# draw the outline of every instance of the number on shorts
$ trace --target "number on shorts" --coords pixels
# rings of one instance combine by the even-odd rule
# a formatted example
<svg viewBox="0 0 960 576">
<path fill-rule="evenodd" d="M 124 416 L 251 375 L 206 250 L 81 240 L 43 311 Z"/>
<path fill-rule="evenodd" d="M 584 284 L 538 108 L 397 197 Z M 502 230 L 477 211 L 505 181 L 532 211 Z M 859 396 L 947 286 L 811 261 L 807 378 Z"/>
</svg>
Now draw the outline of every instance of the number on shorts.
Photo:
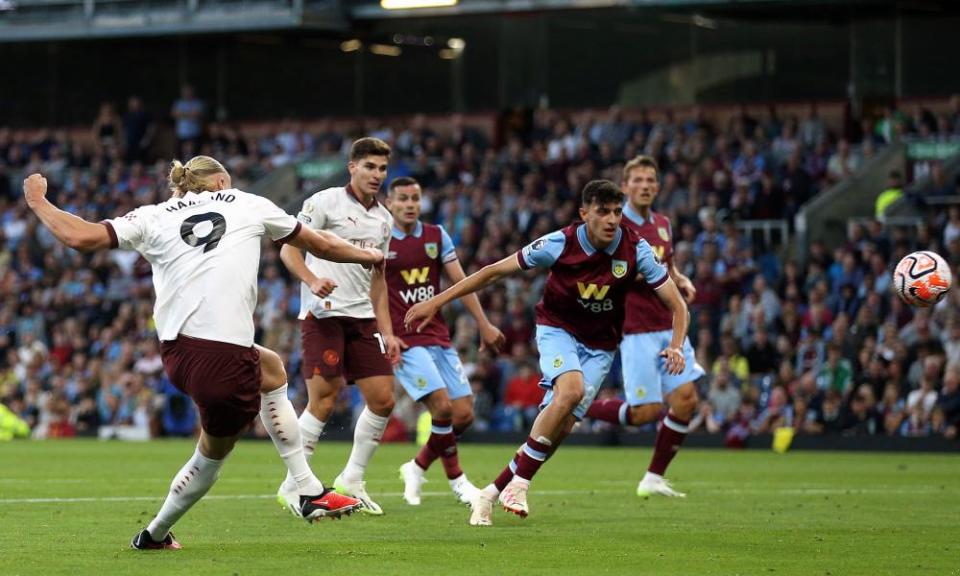
<svg viewBox="0 0 960 576">
<path fill-rule="evenodd" d="M 377 340 L 379 344 L 381 351 L 382 354 L 386 354 L 386 351 L 384 341 L 382 335 L 378 332 L 377 332 L 372 335 L 377 339 Z"/>
<path fill-rule="evenodd" d="M 212 212 L 187 217 L 181 225 L 180 232 L 181 237 L 188 245 L 196 247 L 203 244 L 205 253 L 216 248 L 219 242 L 226 230 L 226 224 L 225 219 L 221 214 Z M 198 237 L 194 231 L 195 227 L 199 224 L 205 222 L 210 222 L 212 225 L 212 229 L 206 236 Z"/>
</svg>

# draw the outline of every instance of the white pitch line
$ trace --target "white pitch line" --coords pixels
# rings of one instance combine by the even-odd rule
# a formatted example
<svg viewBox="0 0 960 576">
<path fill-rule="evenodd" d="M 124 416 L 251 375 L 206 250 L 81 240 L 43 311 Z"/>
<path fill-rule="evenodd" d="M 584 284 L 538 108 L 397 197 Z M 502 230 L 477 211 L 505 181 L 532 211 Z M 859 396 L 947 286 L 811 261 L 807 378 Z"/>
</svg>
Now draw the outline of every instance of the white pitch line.
<svg viewBox="0 0 960 576">
<path fill-rule="evenodd" d="M 723 494 L 730 495 L 775 494 L 789 496 L 813 496 L 834 495 L 838 496 L 879 495 L 955 494 L 956 490 L 950 490 L 932 486 L 918 486 L 920 487 L 887 489 L 881 488 L 857 489 L 835 488 L 778 488 L 772 489 L 758 488 L 754 489 L 698 488 L 694 494 Z M 33 504 L 48 504 L 156 501 L 162 500 L 166 495 L 151 496 L 74 497 L 68 498 L 16 498 L 0 499 L 0 505 Z M 621 490 L 533 490 L 532 496 L 561 496 L 599 494 L 626 494 L 632 492 L 632 487 Z M 256 500 L 277 498 L 272 494 L 248 494 L 220 495 L 206 495 L 203 500 Z M 452 491 L 428 491 L 421 494 L 428 497 L 453 497 Z M 402 492 L 380 492 L 377 497 L 398 498 L 402 497 Z"/>
<path fill-rule="evenodd" d="M 74 503 L 121 502 L 150 501 L 162 500 L 166 495 L 158 495 L 156 496 L 118 496 L 110 497 L 28 498 L 20 498 L 0 499 L 0 505 L 25 504 Z M 216 494 L 204 496 L 203 500 L 242 500 L 275 499 L 276 494 L 247 494 L 225 495 Z M 581 495 L 600 492 L 593 490 L 544 490 L 535 492 L 540 495 Z M 451 491 L 442 491 L 430 492 L 421 492 L 423 496 L 431 497 L 454 496 Z M 377 493 L 377 497 L 398 498 L 403 496 L 402 492 L 388 492 L 384 493 Z M 602 491 L 606 493 L 613 493 L 613 491 Z"/>
</svg>

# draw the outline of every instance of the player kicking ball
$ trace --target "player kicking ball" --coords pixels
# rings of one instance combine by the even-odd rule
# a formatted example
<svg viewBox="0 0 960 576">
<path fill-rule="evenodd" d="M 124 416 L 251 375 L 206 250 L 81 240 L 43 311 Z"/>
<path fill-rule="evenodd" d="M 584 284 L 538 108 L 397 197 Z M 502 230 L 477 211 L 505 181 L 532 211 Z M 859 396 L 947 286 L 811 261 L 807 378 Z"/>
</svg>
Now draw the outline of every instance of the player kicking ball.
<svg viewBox="0 0 960 576">
<path fill-rule="evenodd" d="M 59 209 L 46 199 L 47 181 L 37 173 L 24 180 L 26 203 L 59 241 L 72 248 L 85 251 L 113 248 L 138 251 L 151 264 L 156 298 L 154 314 L 164 367 L 173 384 L 193 399 L 200 411 L 202 432 L 194 454 L 172 480 L 168 494 L 157 516 L 130 543 L 136 549 L 180 549 L 170 528 L 215 484 L 226 457 L 258 413 L 297 486 L 296 513 L 308 521 L 353 512 L 361 502 L 325 489 L 309 468 L 302 450 L 295 412 L 286 394 L 285 372 L 277 355 L 254 344 L 254 323 L 261 238 L 265 235 L 280 243 L 290 243 L 322 258 L 377 267 L 384 265 L 381 251 L 359 249 L 329 234 L 310 231 L 267 199 L 231 188 L 231 177 L 217 160 L 199 155 L 183 165 L 175 161 L 169 174 L 173 198 L 159 204 L 143 206 L 120 218 L 93 224 Z"/>
<path fill-rule="evenodd" d="M 640 281 L 649 284 L 673 313 L 673 338 L 661 353 L 670 372 L 676 374 L 684 371 L 685 363 L 681 348 L 687 327 L 687 309 L 675 285 L 646 242 L 621 225 L 624 196 L 613 182 L 600 180 L 588 183 L 583 190 L 579 213 L 583 222 L 546 235 L 516 253 L 469 276 L 440 294 L 411 308 L 404 319 L 407 325 L 423 329 L 444 304 L 476 291 L 518 271 L 537 268 L 550 270 L 543 296 L 536 308 L 536 340 L 540 352 L 541 386 L 547 389 L 540 412 L 524 445 L 494 482 L 481 490 L 472 505 L 470 525 L 492 525 L 492 506 L 497 499 L 506 510 L 525 518 L 529 512 L 527 493 L 531 481 L 544 462 L 557 448 L 576 422 L 582 418 L 610 369 L 621 336 L 626 294 L 634 283 Z"/>
<path fill-rule="evenodd" d="M 442 273 L 454 284 L 464 279 L 465 275 L 450 237 L 443 227 L 420 222 L 422 189 L 414 178 L 401 177 L 391 182 L 388 188 L 388 205 L 394 220 L 390 250 L 387 257 L 386 276 L 393 329 L 403 351 L 395 375 L 410 397 L 426 406 L 431 416 L 431 433 L 427 442 L 414 459 L 401 465 L 400 472 L 404 485 L 404 500 L 411 505 L 419 505 L 426 471 L 436 459 L 440 459 L 452 490 L 461 503 L 470 504 L 476 496 L 477 489 L 470 483 L 459 464 L 456 438 L 471 425 L 474 420 L 472 391 L 456 351 L 452 347 L 448 328 L 441 317 L 435 317 L 419 332 L 405 330 L 402 319 L 411 305 L 428 299 L 439 293 Z M 464 297 L 464 304 L 477 323 L 481 339 L 481 350 L 488 348 L 497 351 L 504 341 L 504 335 L 487 319 L 475 294 Z"/>
<path fill-rule="evenodd" d="M 594 402 L 586 413 L 587 417 L 622 425 L 639 426 L 659 419 L 666 396 L 670 411 L 663 417 L 656 438 L 654 452 L 647 471 L 637 487 L 637 495 L 644 498 L 656 495 L 671 497 L 685 497 L 684 493 L 675 490 L 664 477 L 667 468 L 685 439 L 690 421 L 698 403 L 698 397 L 694 381 L 704 375 L 704 370 L 696 361 L 695 352 L 688 338 L 684 340 L 682 349 L 686 365 L 682 373 L 670 374 L 658 356 L 658 351 L 671 340 L 672 312 L 658 300 L 647 285 L 637 283 L 627 295 L 623 340 L 620 345 L 622 371 L 626 400 L 612 399 Z M 651 209 L 659 189 L 657 161 L 648 156 L 638 156 L 624 166 L 622 185 L 627 197 L 623 221 L 624 226 L 634 231 L 650 245 L 660 261 L 665 263 L 669 274 L 689 303 L 695 298 L 696 291 L 691 281 L 677 270 L 673 263 L 672 228 L 668 218 Z"/>
</svg>

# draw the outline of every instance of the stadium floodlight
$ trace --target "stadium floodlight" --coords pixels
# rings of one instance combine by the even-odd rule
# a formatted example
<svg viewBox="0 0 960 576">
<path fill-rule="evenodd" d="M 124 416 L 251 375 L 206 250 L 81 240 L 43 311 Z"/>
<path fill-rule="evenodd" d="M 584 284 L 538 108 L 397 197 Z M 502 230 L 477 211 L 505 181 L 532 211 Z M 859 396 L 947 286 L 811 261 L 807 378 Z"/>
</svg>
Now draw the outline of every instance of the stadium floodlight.
<svg viewBox="0 0 960 576">
<path fill-rule="evenodd" d="M 401 55 L 402 49 L 396 46 L 381 44 L 372 44 L 369 48 L 370 52 L 377 55 L 397 57 Z"/>
<path fill-rule="evenodd" d="M 383 9 L 390 10 L 417 9 L 426 8 L 432 8 L 449 7 L 457 5 L 458 0 L 381 0 L 380 4 Z"/>
<path fill-rule="evenodd" d="M 447 46 L 451 49 L 455 51 L 459 52 L 464 50 L 466 46 L 466 41 L 461 38 L 450 38 L 447 42 Z"/>
<path fill-rule="evenodd" d="M 361 49 L 363 45 L 359 39 L 353 39 L 342 42 L 340 46 L 341 51 L 347 53 L 356 51 Z"/>
</svg>

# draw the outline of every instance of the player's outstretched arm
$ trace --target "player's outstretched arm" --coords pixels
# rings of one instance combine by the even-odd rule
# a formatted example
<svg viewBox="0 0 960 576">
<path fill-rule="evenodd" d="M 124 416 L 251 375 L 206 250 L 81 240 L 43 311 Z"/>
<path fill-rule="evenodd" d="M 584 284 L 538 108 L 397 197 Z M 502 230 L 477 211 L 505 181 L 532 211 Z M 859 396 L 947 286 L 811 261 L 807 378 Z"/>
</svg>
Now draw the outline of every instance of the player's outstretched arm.
<svg viewBox="0 0 960 576">
<path fill-rule="evenodd" d="M 520 264 L 516 254 L 512 254 L 498 262 L 487 266 L 458 282 L 446 290 L 426 301 L 416 304 L 407 311 L 404 322 L 406 326 L 416 326 L 417 333 L 429 322 L 442 306 L 452 301 L 477 291 L 521 270 Z"/>
<path fill-rule="evenodd" d="M 672 278 L 668 279 L 656 289 L 656 294 L 672 313 L 673 317 L 673 329 L 670 346 L 659 354 L 666 359 L 668 373 L 681 374 L 685 368 L 685 360 L 682 350 L 683 344 L 687 334 L 689 319 L 688 309 L 678 288 Z"/>
<path fill-rule="evenodd" d="M 505 337 L 501 331 L 489 321 L 483 310 L 478 297 L 475 293 L 463 297 L 463 303 L 477 323 L 481 339 L 480 350 L 490 349 L 495 353 L 499 352 L 505 341 Z M 455 259 L 444 264 L 444 271 L 454 285 L 467 277 L 459 261 Z"/>
<path fill-rule="evenodd" d="M 286 245 L 281 250 L 281 258 L 290 270 L 302 280 L 306 282 L 305 274 L 310 274 L 308 278 L 313 276 L 306 267 L 303 254 L 292 247 L 308 251 L 318 258 L 340 263 L 354 263 L 370 267 L 381 267 L 384 263 L 384 255 L 380 250 L 371 248 L 367 249 L 357 247 L 350 243 L 327 231 L 316 231 L 306 227 L 301 227 L 300 232 Z"/>
<path fill-rule="evenodd" d="M 47 180 L 39 174 L 33 174 L 24 180 L 24 194 L 28 206 L 59 241 L 71 248 L 83 251 L 111 248 L 111 238 L 106 226 L 98 223 L 87 222 L 81 218 L 57 208 L 46 198 L 47 186 Z"/>
</svg>

